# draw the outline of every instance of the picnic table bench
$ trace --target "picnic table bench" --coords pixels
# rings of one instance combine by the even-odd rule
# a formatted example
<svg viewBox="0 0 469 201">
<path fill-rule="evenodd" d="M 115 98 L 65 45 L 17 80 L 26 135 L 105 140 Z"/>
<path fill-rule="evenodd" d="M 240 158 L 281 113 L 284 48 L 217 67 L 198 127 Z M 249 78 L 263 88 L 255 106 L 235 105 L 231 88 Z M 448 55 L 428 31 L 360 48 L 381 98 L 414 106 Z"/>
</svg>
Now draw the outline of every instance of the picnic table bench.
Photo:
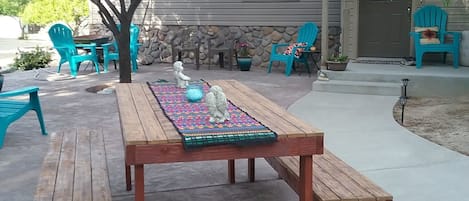
<svg viewBox="0 0 469 201">
<path fill-rule="evenodd" d="M 51 135 L 49 150 L 43 162 L 42 168 L 34 200 L 37 201 L 60 201 L 64 200 L 83 201 L 107 201 L 111 200 L 111 194 L 106 160 L 104 143 L 102 131 L 98 131 L 86 129 L 69 129 Z"/>
<path fill-rule="evenodd" d="M 319 201 L 390 201 L 394 200 L 392 196 L 381 188 L 337 157 L 329 151 L 325 149 L 323 155 L 317 155 L 313 157 L 313 184 L 314 200 Z M 299 161 L 297 156 L 288 156 L 284 157 L 275 157 L 265 158 L 268 163 L 275 169 L 281 178 L 285 180 L 288 185 L 297 193 L 299 192 L 298 188 L 299 176 L 298 168 L 299 166 Z M 248 174 L 253 176 L 253 173 Z"/>
</svg>

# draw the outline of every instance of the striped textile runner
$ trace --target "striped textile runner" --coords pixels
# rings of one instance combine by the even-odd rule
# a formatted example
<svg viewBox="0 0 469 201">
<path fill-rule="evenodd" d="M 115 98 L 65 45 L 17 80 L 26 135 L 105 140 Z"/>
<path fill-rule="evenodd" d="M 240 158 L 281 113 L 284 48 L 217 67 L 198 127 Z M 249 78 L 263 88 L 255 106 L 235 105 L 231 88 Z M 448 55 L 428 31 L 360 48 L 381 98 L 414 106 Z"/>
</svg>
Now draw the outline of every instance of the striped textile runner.
<svg viewBox="0 0 469 201">
<path fill-rule="evenodd" d="M 252 117 L 228 100 L 228 109 L 231 119 L 222 123 L 210 123 L 208 110 L 204 99 L 197 103 L 188 102 L 185 95 L 186 90 L 176 87 L 175 83 L 165 82 L 153 82 L 148 84 L 165 114 L 177 129 L 182 136 L 185 149 L 200 147 L 211 145 L 231 144 L 240 145 L 247 145 L 274 142 L 277 140 L 277 134 Z M 191 84 L 199 85 L 203 88 L 204 94 L 208 93 L 210 87 L 208 83 L 204 81 L 192 82 Z"/>
</svg>

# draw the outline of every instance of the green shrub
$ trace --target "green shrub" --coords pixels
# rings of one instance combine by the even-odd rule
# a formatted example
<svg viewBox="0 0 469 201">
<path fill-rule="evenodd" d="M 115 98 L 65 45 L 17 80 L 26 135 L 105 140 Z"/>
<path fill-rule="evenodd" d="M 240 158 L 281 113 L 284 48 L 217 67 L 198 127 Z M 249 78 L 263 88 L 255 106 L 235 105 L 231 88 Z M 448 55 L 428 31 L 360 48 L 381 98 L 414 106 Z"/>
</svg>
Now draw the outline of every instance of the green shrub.
<svg viewBox="0 0 469 201">
<path fill-rule="evenodd" d="M 18 56 L 14 59 L 13 67 L 14 67 L 21 70 L 29 70 L 42 68 L 46 67 L 51 60 L 51 53 L 48 52 L 37 46 L 34 50 L 30 51 L 20 52 Z"/>
</svg>

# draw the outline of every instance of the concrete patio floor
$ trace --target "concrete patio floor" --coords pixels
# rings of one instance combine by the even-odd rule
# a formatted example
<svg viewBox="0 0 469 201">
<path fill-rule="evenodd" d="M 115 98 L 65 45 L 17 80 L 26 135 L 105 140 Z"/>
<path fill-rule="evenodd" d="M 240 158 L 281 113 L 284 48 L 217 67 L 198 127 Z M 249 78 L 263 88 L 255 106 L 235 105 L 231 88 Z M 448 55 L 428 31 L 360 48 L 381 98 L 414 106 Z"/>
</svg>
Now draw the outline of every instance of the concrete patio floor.
<svg viewBox="0 0 469 201">
<path fill-rule="evenodd" d="M 5 75 L 4 90 L 10 90 L 33 85 L 40 87 L 40 99 L 48 132 L 51 133 L 67 127 L 83 127 L 95 129 L 102 129 L 105 136 L 105 145 L 113 200 L 133 200 L 133 192 L 125 191 L 123 148 L 117 108 L 115 94 L 103 95 L 86 92 L 86 88 L 103 84 L 112 84 L 118 82 L 118 72 L 113 70 L 109 73 L 96 75 L 89 66 L 86 71 L 81 70 L 77 79 L 57 81 L 44 81 L 34 79 L 35 72 L 13 72 Z M 145 190 L 147 200 L 257 200 L 270 200 L 274 201 L 297 200 L 297 195 L 290 189 L 286 183 L 278 179 L 276 172 L 262 159 L 258 159 L 256 170 L 257 183 L 248 183 L 246 160 L 238 160 L 237 165 L 237 185 L 228 185 L 227 174 L 227 161 L 217 161 L 147 165 L 145 169 Z M 48 149 L 48 136 L 41 136 L 38 122 L 34 112 L 30 112 L 8 128 L 4 146 L 0 153 L 0 200 L 31 201 L 34 195 L 43 159 Z M 283 107 L 287 107 L 294 102 L 311 91 L 314 76 L 309 77 L 306 72 L 300 76 L 295 72 L 288 78 L 279 70 L 269 74 L 264 71 L 231 71 L 223 69 L 207 70 L 203 67 L 200 71 L 193 70 L 194 65 L 186 64 L 184 72 L 194 79 L 235 79 L 240 81 L 254 89 Z M 172 80 L 172 72 L 170 64 L 159 64 L 148 66 L 140 66 L 138 73 L 132 75 L 134 82 L 154 81 L 160 79 Z M 47 73 L 43 70 L 38 77 L 44 78 Z M 63 72 L 67 73 L 68 67 L 64 67 Z M 56 69 L 46 69 L 51 72 Z"/>
</svg>

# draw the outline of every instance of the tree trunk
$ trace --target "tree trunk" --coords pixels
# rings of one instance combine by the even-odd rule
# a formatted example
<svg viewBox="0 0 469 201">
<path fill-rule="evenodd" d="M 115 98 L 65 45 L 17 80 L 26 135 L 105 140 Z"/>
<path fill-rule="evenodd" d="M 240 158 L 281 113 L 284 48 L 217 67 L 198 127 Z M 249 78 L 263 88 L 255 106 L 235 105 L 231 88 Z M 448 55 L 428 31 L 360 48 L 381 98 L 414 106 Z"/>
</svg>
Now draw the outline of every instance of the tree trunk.
<svg viewBox="0 0 469 201">
<path fill-rule="evenodd" d="M 119 55 L 119 67 L 120 83 L 131 83 L 131 71 L 130 50 L 130 30 L 129 32 L 130 26 L 130 22 L 126 22 L 121 24 L 121 27 L 118 39 Z M 128 47 L 126 48 L 121 48 L 123 47 Z"/>
</svg>

